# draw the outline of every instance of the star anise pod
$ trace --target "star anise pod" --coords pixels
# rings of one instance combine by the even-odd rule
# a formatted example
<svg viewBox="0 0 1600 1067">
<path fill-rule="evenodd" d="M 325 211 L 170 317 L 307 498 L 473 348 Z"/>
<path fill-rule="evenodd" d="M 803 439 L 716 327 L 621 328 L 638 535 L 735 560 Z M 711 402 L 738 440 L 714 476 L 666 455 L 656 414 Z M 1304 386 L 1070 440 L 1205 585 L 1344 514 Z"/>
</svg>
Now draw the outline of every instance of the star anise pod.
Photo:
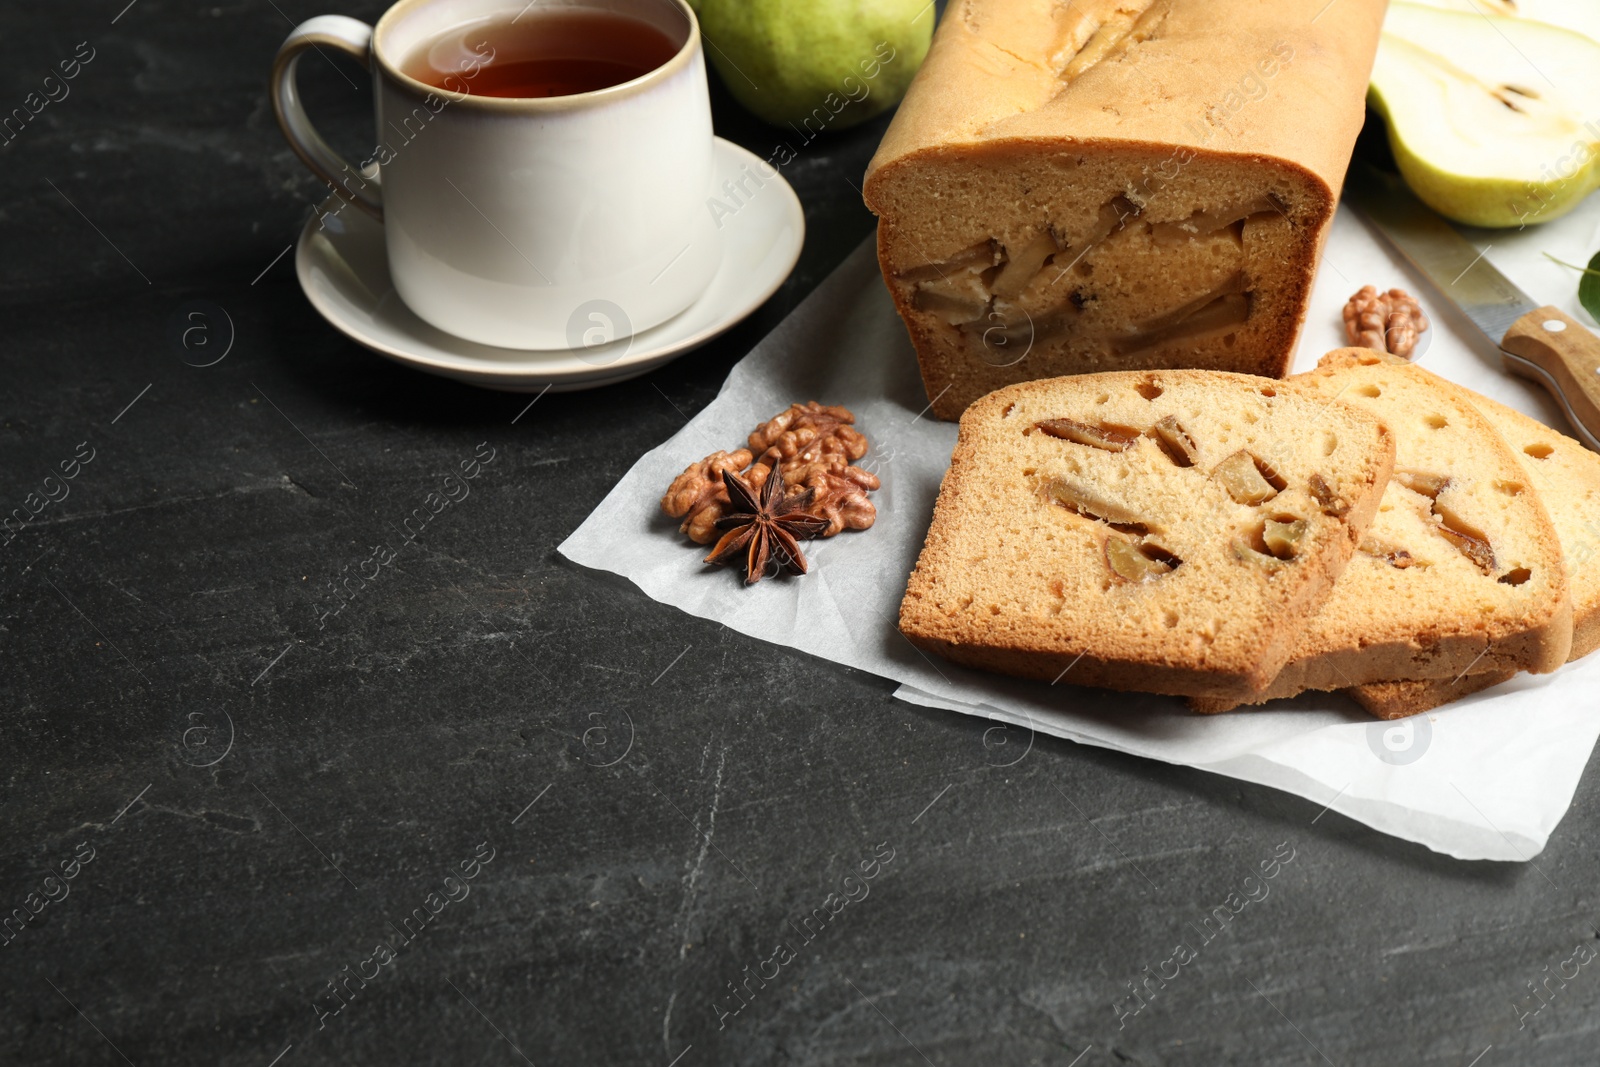
<svg viewBox="0 0 1600 1067">
<path fill-rule="evenodd" d="M 785 480 L 781 470 L 774 470 L 757 493 L 735 472 L 723 468 L 721 475 L 730 500 L 731 511 L 716 522 L 717 529 L 726 531 L 704 561 L 711 564 L 727 563 L 743 551 L 745 555 L 746 584 L 753 584 L 765 577 L 771 564 L 795 574 L 806 574 L 807 564 L 797 540 L 814 538 L 828 528 L 828 519 L 804 514 L 804 509 L 810 506 L 814 493 L 809 489 L 792 496 L 787 496 Z"/>
</svg>

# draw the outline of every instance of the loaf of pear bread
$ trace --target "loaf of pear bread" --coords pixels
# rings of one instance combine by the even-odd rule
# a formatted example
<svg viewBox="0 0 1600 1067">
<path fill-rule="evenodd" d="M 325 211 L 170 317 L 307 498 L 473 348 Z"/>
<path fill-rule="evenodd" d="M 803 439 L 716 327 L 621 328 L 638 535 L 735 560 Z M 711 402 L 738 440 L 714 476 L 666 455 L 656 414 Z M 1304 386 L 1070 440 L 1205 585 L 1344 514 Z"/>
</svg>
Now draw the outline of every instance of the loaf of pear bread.
<svg viewBox="0 0 1600 1067">
<path fill-rule="evenodd" d="M 899 628 L 915 645 L 964 665 L 1053 682 L 1243 701 L 1273 680 L 1359 543 L 1389 480 L 1395 445 L 1381 419 L 1299 384 L 1231 373 L 1181 370 L 1090 374 L 1023 383 L 995 391 L 967 408 L 926 541 L 901 606 Z"/>
<path fill-rule="evenodd" d="M 1569 663 L 1600 649 L 1600 455 L 1539 421 L 1478 394 L 1460 391 L 1484 415 L 1521 465 L 1529 485 L 1545 505 L 1559 536 L 1565 559 L 1573 613 L 1573 634 Z M 1353 687 L 1349 693 L 1375 716 L 1389 720 L 1427 711 L 1510 679 L 1516 671 L 1504 670 L 1490 673 L 1472 673 L 1455 680 L 1391 681 Z"/>
<path fill-rule="evenodd" d="M 1144 368 L 1204 368 L 1280 377 L 1286 373 L 1364 108 L 1364 96 L 1386 3 L 1375 0 L 952 0 L 922 66 L 866 173 L 864 199 L 878 218 L 878 251 L 884 278 L 912 339 L 933 413 L 951 420 L 982 395 L 1007 384 L 1065 374 Z"/>
<path fill-rule="evenodd" d="M 1395 434 L 1395 467 L 1373 523 L 1321 609 L 1299 635 L 1296 648 L 1272 683 L 1245 703 L 1386 681 L 1441 680 L 1455 696 L 1464 676 L 1522 670 L 1546 674 L 1566 662 L 1573 637 L 1573 609 L 1560 537 L 1526 470 L 1464 390 L 1399 357 L 1351 347 L 1326 354 L 1315 369 L 1289 381 L 1367 410 L 1383 420 Z M 1238 704 L 1201 698 L 1190 702 L 1197 711 L 1226 711 Z"/>
</svg>

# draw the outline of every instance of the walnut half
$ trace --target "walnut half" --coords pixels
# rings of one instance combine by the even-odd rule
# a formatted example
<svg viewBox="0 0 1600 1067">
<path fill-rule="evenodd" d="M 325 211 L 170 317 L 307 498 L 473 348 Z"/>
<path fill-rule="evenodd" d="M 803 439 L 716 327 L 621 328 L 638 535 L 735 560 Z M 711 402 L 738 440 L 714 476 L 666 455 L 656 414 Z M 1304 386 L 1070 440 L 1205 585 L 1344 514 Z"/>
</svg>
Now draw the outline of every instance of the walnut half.
<svg viewBox="0 0 1600 1067">
<path fill-rule="evenodd" d="M 669 517 L 683 519 L 680 529 L 698 543 L 709 543 L 717 538 L 714 524 L 730 503 L 721 475 L 723 470 L 742 471 L 751 463 L 752 454 L 749 450 L 741 449 L 732 452 L 718 451 L 693 464 L 674 479 L 659 505 Z"/>
<path fill-rule="evenodd" d="M 1352 296 L 1343 309 L 1346 336 L 1352 345 L 1411 359 L 1420 336 L 1429 328 L 1429 322 L 1418 301 L 1404 290 L 1395 287 L 1382 294 L 1374 286 L 1367 285 Z"/>
<path fill-rule="evenodd" d="M 847 408 L 826 406 L 813 401 L 804 404 L 797 403 L 751 432 L 747 444 L 752 455 L 759 455 L 771 449 L 777 450 L 784 464 L 784 473 L 792 475 L 791 461 L 813 462 L 826 457 L 841 457 L 850 463 L 866 455 L 868 446 L 865 437 L 853 428 L 854 416 Z"/>
<path fill-rule="evenodd" d="M 876 510 L 866 494 L 880 487 L 880 480 L 876 475 L 852 465 L 815 463 L 799 467 L 797 475 L 790 475 L 791 483 L 799 489 L 813 491 L 813 502 L 805 511 L 828 520 L 828 526 L 820 536 L 829 538 L 845 529 L 865 530 L 875 523 Z"/>
</svg>

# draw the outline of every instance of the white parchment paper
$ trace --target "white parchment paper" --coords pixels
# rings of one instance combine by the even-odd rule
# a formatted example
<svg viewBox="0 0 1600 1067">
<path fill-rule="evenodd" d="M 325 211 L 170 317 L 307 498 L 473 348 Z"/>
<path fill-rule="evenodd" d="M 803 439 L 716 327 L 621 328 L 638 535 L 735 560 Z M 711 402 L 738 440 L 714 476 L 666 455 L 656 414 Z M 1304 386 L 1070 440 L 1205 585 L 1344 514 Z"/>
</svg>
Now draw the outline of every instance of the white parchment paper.
<svg viewBox="0 0 1600 1067">
<path fill-rule="evenodd" d="M 731 372 L 719 397 L 672 438 L 640 459 L 559 551 L 581 565 L 621 574 L 657 600 L 745 633 L 898 681 L 900 699 L 1015 725 L 1006 735 L 1017 744 L 1030 730 L 1284 789 L 1383 831 L 1459 858 L 1526 861 L 1538 854 L 1565 812 L 1600 731 L 1600 655 L 1542 678 L 1525 676 L 1432 713 L 1396 723 L 1377 722 L 1338 694 L 1311 694 L 1261 710 L 1209 717 L 1193 716 L 1172 698 L 1045 685 L 971 671 L 922 654 L 894 628 L 904 584 L 920 550 L 956 434 L 955 425 L 931 420 L 910 345 L 883 287 L 868 241 Z M 882 478 L 876 526 L 809 545 L 810 575 L 743 588 L 734 572 L 702 565 L 705 548 L 691 545 L 657 507 L 663 490 L 684 467 L 715 449 L 738 447 L 747 431 L 796 400 L 808 399 L 849 406 L 873 446 L 864 464 Z M 1423 365 L 1560 427 L 1560 414 L 1541 391 L 1502 372 L 1494 349 L 1415 277 L 1354 217 L 1341 209 L 1329 242 L 1296 366 L 1304 370 L 1324 351 L 1344 344 L 1339 309 L 1362 284 L 1402 285 L 1420 296 L 1435 325 Z M 1575 215 L 1539 230 L 1490 235 L 1489 257 L 1532 294 L 1587 320 L 1575 298 L 1577 276 L 1545 259 L 1543 252 L 1586 263 L 1600 213 L 1597 197 Z"/>
</svg>

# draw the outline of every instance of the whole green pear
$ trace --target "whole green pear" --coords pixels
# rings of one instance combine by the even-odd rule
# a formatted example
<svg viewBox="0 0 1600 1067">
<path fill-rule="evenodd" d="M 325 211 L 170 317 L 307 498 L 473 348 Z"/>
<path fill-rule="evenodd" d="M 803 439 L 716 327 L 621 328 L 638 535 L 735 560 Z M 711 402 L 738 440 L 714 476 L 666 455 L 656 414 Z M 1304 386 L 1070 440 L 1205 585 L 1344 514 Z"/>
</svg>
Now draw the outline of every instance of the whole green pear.
<svg viewBox="0 0 1600 1067">
<path fill-rule="evenodd" d="M 700 0 L 698 9 L 708 57 L 732 95 L 753 113 L 773 125 L 806 124 L 807 131 L 848 128 L 898 104 L 928 49 L 937 15 L 930 0 Z"/>
</svg>

